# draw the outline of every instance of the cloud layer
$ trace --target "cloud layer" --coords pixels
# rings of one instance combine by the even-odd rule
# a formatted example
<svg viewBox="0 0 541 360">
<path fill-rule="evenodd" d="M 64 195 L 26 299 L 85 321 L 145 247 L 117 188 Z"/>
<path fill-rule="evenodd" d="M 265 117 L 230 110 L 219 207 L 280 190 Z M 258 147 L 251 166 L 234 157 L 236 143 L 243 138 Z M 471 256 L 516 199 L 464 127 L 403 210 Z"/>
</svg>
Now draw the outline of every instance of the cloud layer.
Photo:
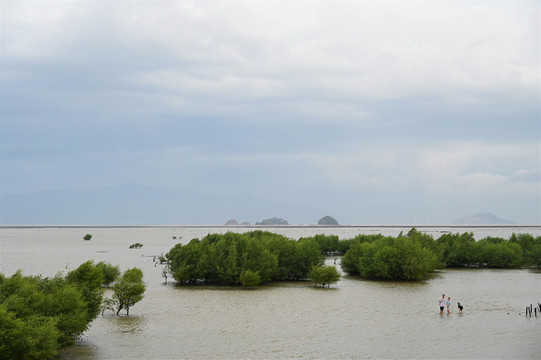
<svg viewBox="0 0 541 360">
<path fill-rule="evenodd" d="M 409 223 L 413 217 L 448 222 L 469 213 L 489 211 L 518 222 L 541 223 L 540 6 L 533 2 L 452 1 L 312 2 L 194 2 L 186 1 L 50 2 L 2 2 L 1 73 L 1 194 L 10 194 L 62 188 L 90 189 L 131 180 L 150 186 L 232 195 L 236 194 L 314 204 L 349 223 Z"/>
</svg>

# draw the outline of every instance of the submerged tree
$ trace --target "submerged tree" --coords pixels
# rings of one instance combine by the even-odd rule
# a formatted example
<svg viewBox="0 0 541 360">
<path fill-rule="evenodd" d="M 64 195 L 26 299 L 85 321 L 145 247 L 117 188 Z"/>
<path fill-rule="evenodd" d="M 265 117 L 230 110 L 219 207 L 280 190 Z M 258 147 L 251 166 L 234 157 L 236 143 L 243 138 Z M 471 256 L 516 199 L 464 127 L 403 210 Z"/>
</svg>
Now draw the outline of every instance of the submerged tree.
<svg viewBox="0 0 541 360">
<path fill-rule="evenodd" d="M 408 237 L 400 236 L 396 238 L 390 237 L 384 237 L 371 242 L 359 242 L 352 245 L 342 260 L 342 269 L 352 275 L 359 275 L 365 278 L 392 280 L 420 280 L 424 278 L 428 272 L 435 270 L 440 265 L 437 257 L 431 249 L 422 245 L 422 242 L 408 235 Z"/>
<path fill-rule="evenodd" d="M 103 297 L 103 291 L 102 286 L 104 283 L 104 275 L 101 269 L 90 260 L 80 265 L 77 269 L 75 269 L 67 274 L 66 279 L 69 283 L 75 285 L 82 294 L 84 299 L 88 305 L 88 322 L 90 322 L 96 318 L 100 312 L 101 305 Z"/>
<path fill-rule="evenodd" d="M 143 278 L 143 274 L 141 270 L 137 268 L 133 268 L 125 271 L 118 281 L 113 286 L 113 298 L 116 303 L 117 309 L 116 315 L 118 316 L 122 309 L 126 309 L 126 315 L 129 316 L 129 309 L 136 303 L 143 299 L 143 295 L 146 288 L 142 278 Z"/>
<path fill-rule="evenodd" d="M 317 266 L 312 268 L 308 275 L 309 279 L 315 283 L 315 286 L 320 285 L 323 287 L 326 285 L 330 288 L 330 284 L 338 282 L 341 276 L 335 266 Z"/>
<path fill-rule="evenodd" d="M 274 280 L 293 280 L 306 279 L 308 273 L 313 266 L 318 266 L 323 264 L 324 257 L 316 240 L 309 238 L 297 241 L 289 239 L 281 235 L 260 231 L 256 231 L 243 234 L 229 232 L 225 234 L 210 234 L 201 240 L 193 239 L 187 244 L 177 244 L 170 250 L 166 256 L 169 261 L 168 268 L 172 276 L 179 284 L 214 283 L 230 285 L 249 284 L 253 286 L 257 281 L 258 284 Z"/>
<path fill-rule="evenodd" d="M 11 277 L 6 277 L 0 274 L 0 359 L 49 359 L 54 357 L 61 348 L 71 345 L 79 338 L 99 312 L 102 300 L 104 277 L 102 271 L 92 261 L 87 261 L 64 277 L 60 275 L 50 278 L 38 276 L 23 276 L 19 270 Z"/>
<path fill-rule="evenodd" d="M 240 281 L 244 287 L 252 287 L 257 286 L 259 285 L 261 281 L 261 277 L 260 277 L 258 272 L 256 272 L 249 270 L 244 270 L 240 275 Z"/>
</svg>

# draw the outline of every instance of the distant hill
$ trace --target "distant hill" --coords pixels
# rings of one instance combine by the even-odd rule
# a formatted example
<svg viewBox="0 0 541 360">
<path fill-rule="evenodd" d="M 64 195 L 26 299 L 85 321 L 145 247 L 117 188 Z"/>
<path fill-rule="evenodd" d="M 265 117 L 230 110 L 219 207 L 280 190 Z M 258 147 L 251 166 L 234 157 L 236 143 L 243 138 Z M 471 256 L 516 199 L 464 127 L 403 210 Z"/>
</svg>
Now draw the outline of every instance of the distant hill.
<svg viewBox="0 0 541 360">
<path fill-rule="evenodd" d="M 105 187 L 89 191 L 67 190 L 47 191 L 21 195 L 5 195 L 0 197 L 0 225 L 169 225 L 204 225 L 223 224 L 226 219 L 236 218 L 257 220 L 271 213 L 279 213 L 285 216 L 308 222 L 321 214 L 322 210 L 303 204 L 264 200 L 243 196 L 216 195 L 191 191 L 174 191 L 144 186 L 131 182 L 127 182 L 121 185 Z"/>
<path fill-rule="evenodd" d="M 266 219 L 265 219 L 260 222 L 256 222 L 256 225 L 289 225 L 289 223 L 285 219 L 273 217 L 274 218 Z"/>
<path fill-rule="evenodd" d="M 318 221 L 318 225 L 339 225 L 338 221 L 332 217 L 330 216 L 325 216 Z"/>
<path fill-rule="evenodd" d="M 248 226 L 252 225 L 248 222 L 244 222 L 239 224 L 237 220 L 233 219 L 231 219 L 225 223 L 226 226 L 230 226 L 239 225 Z"/>
<path fill-rule="evenodd" d="M 502 219 L 493 214 L 489 213 L 477 213 L 479 214 L 470 215 L 459 219 L 454 222 L 456 224 L 480 225 L 499 224 L 514 224 L 514 222 L 508 220 Z"/>
</svg>

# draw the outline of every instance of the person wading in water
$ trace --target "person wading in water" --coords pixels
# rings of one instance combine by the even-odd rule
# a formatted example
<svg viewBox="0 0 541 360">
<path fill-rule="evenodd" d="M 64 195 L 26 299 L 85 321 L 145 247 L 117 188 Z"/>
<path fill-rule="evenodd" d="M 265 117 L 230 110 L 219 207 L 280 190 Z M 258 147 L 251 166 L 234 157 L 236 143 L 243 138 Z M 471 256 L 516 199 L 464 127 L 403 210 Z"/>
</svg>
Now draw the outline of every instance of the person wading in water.
<svg viewBox="0 0 541 360">
<path fill-rule="evenodd" d="M 442 297 L 439 302 L 440 308 L 440 314 L 443 314 L 444 309 L 446 304 L 445 295 L 446 294 L 442 294 Z"/>
</svg>

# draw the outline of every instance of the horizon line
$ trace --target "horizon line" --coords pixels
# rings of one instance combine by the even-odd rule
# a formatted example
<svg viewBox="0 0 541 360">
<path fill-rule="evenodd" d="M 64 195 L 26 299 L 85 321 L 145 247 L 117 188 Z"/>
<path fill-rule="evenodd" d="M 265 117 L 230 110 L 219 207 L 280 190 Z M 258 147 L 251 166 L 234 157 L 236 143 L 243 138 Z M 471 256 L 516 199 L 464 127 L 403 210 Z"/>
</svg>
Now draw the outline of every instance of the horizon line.
<svg viewBox="0 0 541 360">
<path fill-rule="evenodd" d="M 202 225 L 171 224 L 153 225 L 127 225 L 123 224 L 109 225 L 57 225 L 35 224 L 33 225 L 0 225 L 0 229 L 35 228 L 253 228 L 257 229 L 268 228 L 414 228 L 504 228 L 511 228 L 515 227 L 520 228 L 541 227 L 541 224 L 368 224 L 352 225 L 354 224 L 334 225 L 302 224 L 274 225 L 223 225 L 225 224 L 217 225 L 210 224 Z"/>
</svg>

